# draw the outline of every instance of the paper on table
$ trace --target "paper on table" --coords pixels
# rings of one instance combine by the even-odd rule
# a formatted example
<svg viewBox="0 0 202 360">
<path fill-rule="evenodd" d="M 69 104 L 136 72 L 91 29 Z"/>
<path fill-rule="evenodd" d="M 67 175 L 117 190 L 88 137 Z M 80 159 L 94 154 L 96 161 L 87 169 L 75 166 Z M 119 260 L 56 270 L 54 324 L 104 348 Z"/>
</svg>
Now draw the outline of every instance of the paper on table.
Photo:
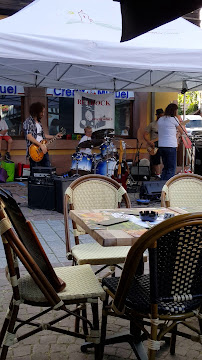
<svg viewBox="0 0 202 360">
<path fill-rule="evenodd" d="M 164 221 L 164 219 L 163 215 L 158 216 L 158 217 L 155 221 L 151 222 L 147 222 L 143 221 L 139 218 L 133 215 L 131 215 L 120 213 L 111 213 L 112 216 L 116 218 L 123 218 L 127 219 L 132 222 L 142 227 L 146 228 L 150 228 L 150 227 L 158 224 L 163 221 Z"/>
</svg>

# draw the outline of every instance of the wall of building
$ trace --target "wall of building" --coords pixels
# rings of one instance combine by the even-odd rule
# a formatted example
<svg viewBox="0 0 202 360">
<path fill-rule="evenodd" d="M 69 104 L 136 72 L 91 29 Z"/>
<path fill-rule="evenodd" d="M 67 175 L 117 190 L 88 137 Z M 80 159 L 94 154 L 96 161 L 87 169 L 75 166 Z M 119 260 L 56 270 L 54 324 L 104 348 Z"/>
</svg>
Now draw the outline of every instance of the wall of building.
<svg viewBox="0 0 202 360">
<path fill-rule="evenodd" d="M 140 158 L 150 158 L 146 150 L 147 146 L 143 138 L 144 129 L 150 122 L 155 113 L 155 109 L 160 108 L 164 108 L 171 102 L 177 98 L 177 93 L 156 93 L 156 94 L 137 92 L 135 95 L 135 99 L 133 107 L 133 139 L 123 139 L 126 144 L 126 158 L 128 159 L 137 160 L 137 154 L 138 146 L 140 149 Z M 57 174 L 60 175 L 70 170 L 72 161 L 72 155 L 75 153 L 79 140 L 72 140 L 62 139 L 54 141 L 49 147 L 49 153 L 52 165 L 57 168 Z M 24 118 L 29 117 L 29 107 L 31 103 L 38 101 L 43 102 L 47 108 L 47 98 L 45 89 L 41 88 L 25 88 L 24 107 Z M 11 156 L 16 165 L 20 162 L 25 164 L 29 162 L 26 156 L 26 142 L 23 138 L 18 140 L 13 140 L 13 143 L 11 152 Z M 47 112 L 42 120 L 42 122 L 45 132 L 48 132 L 47 123 Z M 119 152 L 120 144 L 120 138 L 114 138 L 113 142 Z M 6 142 L 2 141 L 2 155 L 4 156 L 6 149 Z M 99 148 L 94 148 L 93 152 L 99 153 Z"/>
<path fill-rule="evenodd" d="M 164 111 L 167 106 L 167 105 L 175 100 L 177 101 L 178 97 L 178 93 L 174 92 L 165 93 L 161 92 L 163 93 L 155 93 L 155 110 L 159 108 L 162 108 Z"/>
</svg>

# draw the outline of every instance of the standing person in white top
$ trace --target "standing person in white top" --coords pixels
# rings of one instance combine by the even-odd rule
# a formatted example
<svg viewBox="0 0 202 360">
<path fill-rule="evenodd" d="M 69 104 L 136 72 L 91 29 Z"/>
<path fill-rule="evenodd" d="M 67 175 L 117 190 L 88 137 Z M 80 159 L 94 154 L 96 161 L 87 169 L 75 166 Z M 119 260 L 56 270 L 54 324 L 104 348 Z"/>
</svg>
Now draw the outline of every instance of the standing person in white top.
<svg viewBox="0 0 202 360">
<path fill-rule="evenodd" d="M 30 166 L 30 174 L 33 175 L 33 167 L 41 166 L 43 167 L 47 167 L 51 166 L 49 158 L 49 153 L 48 155 L 46 144 L 42 144 L 40 140 L 47 139 L 51 139 L 55 136 L 47 134 L 44 134 L 43 128 L 41 124 L 41 120 L 44 115 L 45 111 L 45 107 L 43 103 L 39 102 L 38 102 L 31 104 L 29 111 L 30 112 L 30 116 L 24 121 L 23 125 L 23 129 L 25 134 L 25 138 L 27 142 L 27 156 L 29 156 Z M 39 162 L 35 162 L 29 155 L 29 148 L 32 143 L 40 147 L 44 155 L 43 159 Z M 58 133 L 56 136 L 58 139 L 61 138 L 62 134 Z"/>
<path fill-rule="evenodd" d="M 90 126 L 86 126 L 84 129 L 85 134 L 81 139 L 79 143 L 80 144 L 85 141 L 91 140 L 92 132 L 92 128 Z M 84 153 L 85 154 L 92 155 L 92 151 L 91 148 L 81 148 L 80 146 L 80 152 Z"/>
<path fill-rule="evenodd" d="M 10 153 L 12 141 L 12 139 L 8 134 L 8 126 L 5 120 L 1 118 L 1 114 L 0 116 L 0 160 L 2 159 L 1 152 L 2 140 L 4 139 L 7 143 L 7 151 L 5 156 L 6 160 L 10 160 L 11 158 Z"/>
<path fill-rule="evenodd" d="M 177 117 L 178 106 L 174 103 L 170 103 L 167 107 L 165 111 L 165 115 L 159 118 L 158 123 L 158 142 L 159 150 L 162 160 L 164 167 L 162 171 L 161 180 L 167 180 L 174 176 L 176 171 L 176 167 L 177 145 L 178 147 L 177 140 L 177 129 L 182 135 L 183 130 L 179 124 Z"/>
</svg>

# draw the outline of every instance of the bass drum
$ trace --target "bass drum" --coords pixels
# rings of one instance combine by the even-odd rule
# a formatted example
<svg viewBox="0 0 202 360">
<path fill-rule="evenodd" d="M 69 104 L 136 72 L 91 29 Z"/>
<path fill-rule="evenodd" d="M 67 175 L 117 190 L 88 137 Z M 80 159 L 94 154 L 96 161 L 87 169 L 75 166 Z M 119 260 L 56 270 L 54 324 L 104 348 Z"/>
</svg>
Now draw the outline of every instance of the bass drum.
<svg viewBox="0 0 202 360">
<path fill-rule="evenodd" d="M 90 173 L 92 169 L 92 156 L 87 154 L 79 153 L 74 153 L 72 156 L 72 161 L 71 170 L 76 171 L 77 171 L 77 169 L 80 171 L 84 171 Z M 78 165 L 78 168 L 77 167 Z"/>
<path fill-rule="evenodd" d="M 115 167 L 116 169 L 117 161 L 114 159 L 110 159 L 108 160 L 103 160 L 99 161 L 96 167 L 96 174 L 98 174 L 111 177 L 112 176 L 114 175 Z"/>
</svg>

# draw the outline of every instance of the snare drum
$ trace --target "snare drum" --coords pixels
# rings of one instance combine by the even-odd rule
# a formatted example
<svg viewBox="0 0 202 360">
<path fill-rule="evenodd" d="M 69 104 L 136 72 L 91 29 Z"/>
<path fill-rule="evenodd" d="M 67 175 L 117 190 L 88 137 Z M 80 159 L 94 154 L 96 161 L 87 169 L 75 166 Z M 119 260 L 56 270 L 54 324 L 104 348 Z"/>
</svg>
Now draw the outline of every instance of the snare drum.
<svg viewBox="0 0 202 360">
<path fill-rule="evenodd" d="M 117 161 L 114 159 L 111 159 L 107 160 L 103 160 L 99 161 L 96 167 L 96 174 L 104 175 L 107 176 L 112 177 L 110 176 L 114 175 L 114 171 L 116 167 Z"/>
<path fill-rule="evenodd" d="M 91 172 L 92 166 L 92 156 L 87 154 L 79 153 L 74 153 L 72 156 L 72 163 L 71 170 L 83 170 L 89 172 Z"/>
</svg>

